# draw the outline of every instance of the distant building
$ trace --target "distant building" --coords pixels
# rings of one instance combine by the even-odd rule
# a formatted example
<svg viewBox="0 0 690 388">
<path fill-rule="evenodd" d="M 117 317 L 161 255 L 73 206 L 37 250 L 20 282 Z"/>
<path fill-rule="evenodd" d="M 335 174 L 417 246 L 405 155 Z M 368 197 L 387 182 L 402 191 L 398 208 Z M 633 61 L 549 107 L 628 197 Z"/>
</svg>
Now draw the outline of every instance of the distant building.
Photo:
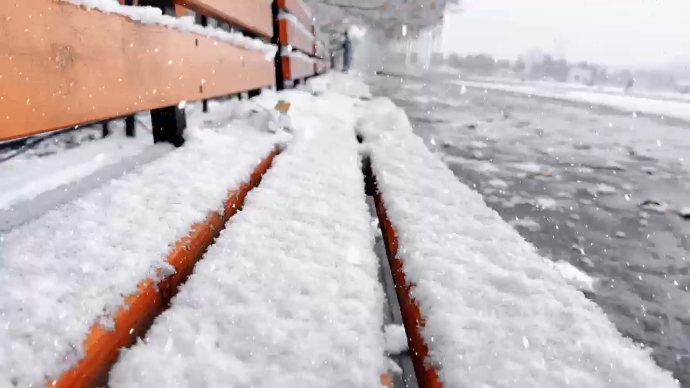
<svg viewBox="0 0 690 388">
<path fill-rule="evenodd" d="M 569 70 L 567 78 L 567 83 L 577 83 L 585 85 L 591 85 L 593 82 L 593 73 L 591 69 L 579 67 L 574 67 Z"/>
</svg>

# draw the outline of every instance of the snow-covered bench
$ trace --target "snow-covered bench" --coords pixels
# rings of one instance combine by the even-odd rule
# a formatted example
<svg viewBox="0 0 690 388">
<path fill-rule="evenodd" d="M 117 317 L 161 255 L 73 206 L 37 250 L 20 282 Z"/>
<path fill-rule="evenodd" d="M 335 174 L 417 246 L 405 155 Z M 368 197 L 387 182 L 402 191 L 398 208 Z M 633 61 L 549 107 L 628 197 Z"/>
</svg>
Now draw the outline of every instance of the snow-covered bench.
<svg viewBox="0 0 690 388">
<path fill-rule="evenodd" d="M 234 102 L 220 104 L 219 110 L 203 117 L 185 117 L 186 103 L 276 85 L 276 65 L 286 58 L 273 56 L 277 48 L 267 42 L 273 35 L 273 23 L 278 22 L 269 3 L 250 4 L 244 1 L 185 0 L 186 7 L 249 31 L 253 37 L 194 24 L 190 19 L 167 16 L 153 8 L 123 6 L 112 0 L 37 0 L 0 8 L 4 41 L 0 50 L 0 72 L 2 76 L 0 141 L 151 110 L 154 140 L 187 145 L 0 237 L 0 345 L 0 386 L 34 386 L 48 383 L 57 386 L 94 386 L 104 381 L 120 350 L 146 331 L 154 317 L 159 314 L 227 221 L 242 205 L 247 192 L 256 185 L 286 139 L 284 133 L 269 133 L 264 130 L 274 108 Z M 299 73 L 299 78 L 315 75 L 315 67 L 310 63 L 311 72 Z M 181 135 L 189 119 L 190 129 Z"/>
<path fill-rule="evenodd" d="M 44 380 L 55 381 L 57 386 L 93 386 L 107 377 L 109 365 L 117 359 L 119 349 L 130 344 L 147 329 L 150 322 L 165 306 L 227 220 L 240 208 L 248 190 L 256 184 L 276 153 L 281 136 L 262 132 L 243 120 L 229 120 L 233 109 L 227 107 L 212 114 L 212 122 L 189 128 L 187 145 L 44 215 L 2 236 L 0 243 L 0 294 L 0 386 L 39 384 Z"/>
<path fill-rule="evenodd" d="M 3 23 L 3 44 L 0 48 L 0 70 L 3 85 L 0 102 L 0 141 L 6 141 L 151 110 L 154 140 L 170 142 L 179 146 L 184 142 L 182 132 L 186 126 L 183 101 L 197 101 L 275 86 L 282 89 L 286 81 L 296 81 L 313 76 L 324 62 L 316 54 L 311 17 L 296 18 L 291 14 L 309 13 L 299 1 L 278 1 L 283 9 L 272 9 L 269 1 L 254 3 L 241 0 L 146 0 L 128 1 L 141 6 L 125 6 L 114 0 L 38 0 L 18 3 L 0 10 Z M 209 20 L 215 25 L 230 25 L 246 34 L 209 26 Z M 175 17 L 191 13 L 196 16 Z M 189 10 L 182 11 L 181 3 Z"/>
<path fill-rule="evenodd" d="M 166 312 L 158 318 L 144 340 L 123 353 L 111 374 L 110 387 L 194 386 L 217 387 L 378 387 L 388 369 L 384 348 L 382 304 L 383 293 L 378 281 L 378 260 L 372 249 L 374 243 L 354 129 L 356 122 L 354 99 L 332 93 L 317 98 L 303 92 L 288 92 L 280 97 L 292 102 L 290 113 L 296 137 L 276 159 L 259 186 L 248 195 L 245 209 L 231 220 Z"/>
<path fill-rule="evenodd" d="M 481 195 L 458 181 L 445 164 L 428 150 L 421 139 L 414 134 L 405 113 L 388 99 L 375 99 L 362 108 L 360 131 L 370 158 L 369 179 L 375 181 L 376 190 L 375 199 L 389 259 L 393 271 L 417 378 L 421 387 L 675 387 L 679 384 L 668 371 L 663 371 L 651 360 L 649 352 L 621 335 L 598 307 L 568 283 L 550 261 L 539 256 L 535 249 L 483 202 Z"/>
</svg>

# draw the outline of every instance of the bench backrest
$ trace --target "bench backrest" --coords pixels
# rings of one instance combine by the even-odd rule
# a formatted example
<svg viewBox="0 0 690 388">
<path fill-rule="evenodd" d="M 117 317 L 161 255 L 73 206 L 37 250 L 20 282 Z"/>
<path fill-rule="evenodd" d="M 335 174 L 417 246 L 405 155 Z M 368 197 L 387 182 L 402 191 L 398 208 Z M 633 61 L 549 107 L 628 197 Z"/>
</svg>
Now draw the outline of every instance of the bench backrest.
<svg viewBox="0 0 690 388">
<path fill-rule="evenodd" d="M 282 59 L 278 66 L 282 68 L 282 78 L 287 81 L 301 79 L 318 73 L 316 65 L 316 44 L 317 40 L 315 36 L 314 20 L 309 10 L 301 0 L 276 0 L 276 6 L 273 13 L 278 12 L 278 42 L 281 49 Z"/>
<path fill-rule="evenodd" d="M 269 87 L 277 84 L 276 74 L 292 80 L 313 76 L 318 70 L 312 62 L 296 56 L 282 57 L 275 61 L 259 50 L 244 48 L 226 32 L 218 31 L 195 33 L 200 26 L 175 25 L 175 19 L 136 22 L 126 15 L 133 10 L 129 6 L 103 12 L 52 0 L 32 0 L 9 7 L 0 7 L 3 35 L 0 47 L 0 141 L 11 140 L 84 124 L 125 116 L 138 112 L 177 106 L 180 102 L 201 100 Z M 299 0 L 276 0 L 277 6 L 285 12 L 285 18 L 279 18 L 270 0 L 120 0 L 122 4 L 155 5 L 163 4 L 174 9 L 170 16 L 185 15 L 190 11 L 232 26 L 268 43 L 273 38 L 276 20 L 279 24 L 280 42 L 292 46 L 307 56 L 316 54 L 311 17 L 307 8 Z M 280 73 L 275 71 L 278 64 L 285 65 Z"/>
</svg>

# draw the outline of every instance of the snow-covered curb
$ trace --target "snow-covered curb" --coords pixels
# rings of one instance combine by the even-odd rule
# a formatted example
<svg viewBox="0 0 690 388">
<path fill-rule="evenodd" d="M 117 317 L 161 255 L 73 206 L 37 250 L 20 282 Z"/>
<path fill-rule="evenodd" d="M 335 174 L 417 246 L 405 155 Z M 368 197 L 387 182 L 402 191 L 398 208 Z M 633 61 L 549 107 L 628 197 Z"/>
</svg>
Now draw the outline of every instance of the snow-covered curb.
<svg viewBox="0 0 690 388">
<path fill-rule="evenodd" d="M 194 23 L 194 18 L 188 17 L 178 18 L 166 15 L 158 8 L 147 6 L 130 6 L 120 5 L 116 0 L 60 0 L 63 2 L 86 7 L 88 9 L 94 9 L 105 13 L 122 15 L 134 21 L 144 24 L 150 24 L 163 26 L 185 32 L 193 33 L 223 41 L 248 50 L 264 53 L 267 60 L 271 60 L 275 55 L 277 49 L 274 45 L 266 43 L 261 40 L 247 37 L 238 32 L 229 32 L 213 27 L 205 27 Z"/>
</svg>

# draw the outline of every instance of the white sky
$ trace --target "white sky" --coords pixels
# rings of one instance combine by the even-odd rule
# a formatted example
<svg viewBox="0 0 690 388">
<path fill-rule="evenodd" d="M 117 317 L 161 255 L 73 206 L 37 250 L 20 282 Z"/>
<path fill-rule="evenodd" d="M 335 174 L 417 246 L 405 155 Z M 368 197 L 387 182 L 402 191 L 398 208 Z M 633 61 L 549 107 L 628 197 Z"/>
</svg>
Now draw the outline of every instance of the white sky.
<svg viewBox="0 0 690 388">
<path fill-rule="evenodd" d="M 504 58 L 514 58 L 532 48 L 539 48 L 553 54 L 564 54 L 568 60 L 586 60 L 612 66 L 643 66 L 658 65 L 679 60 L 690 61 L 690 0 L 463 0 L 463 13 L 447 16 L 444 33 L 444 52 L 475 53 L 483 52 Z"/>
</svg>

